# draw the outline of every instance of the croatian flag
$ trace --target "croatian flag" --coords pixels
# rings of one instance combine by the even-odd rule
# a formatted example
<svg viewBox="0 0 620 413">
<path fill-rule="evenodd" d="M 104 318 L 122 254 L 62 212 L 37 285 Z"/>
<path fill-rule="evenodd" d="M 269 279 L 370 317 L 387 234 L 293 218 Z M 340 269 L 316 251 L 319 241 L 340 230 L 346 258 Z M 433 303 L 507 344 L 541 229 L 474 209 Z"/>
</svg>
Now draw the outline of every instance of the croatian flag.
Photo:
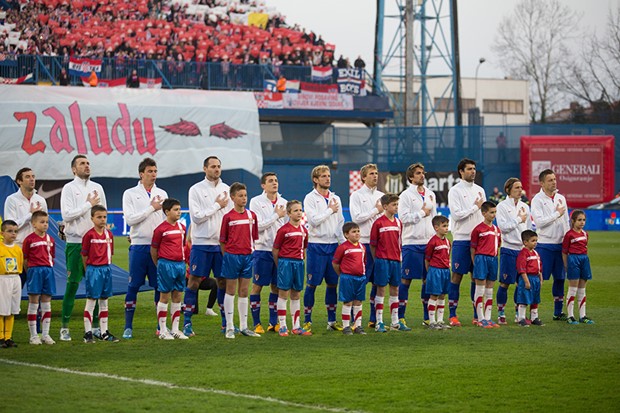
<svg viewBox="0 0 620 413">
<path fill-rule="evenodd" d="M 333 72 L 332 67 L 325 67 L 313 66 L 312 69 L 311 73 L 311 77 L 313 81 L 323 81 L 330 80 Z"/>
<path fill-rule="evenodd" d="M 21 84 L 27 82 L 31 80 L 33 76 L 32 73 L 31 73 L 24 76 L 17 78 L 8 78 L 0 77 L 0 84 Z"/>
<path fill-rule="evenodd" d="M 141 77 L 139 78 L 140 82 L 140 88 L 161 89 L 162 85 L 162 78 L 145 78 Z"/>
<path fill-rule="evenodd" d="M 90 76 L 91 72 L 94 71 L 99 75 L 101 72 L 102 60 L 98 59 L 79 58 L 71 57 L 69 63 L 69 74 L 75 76 L 82 77 L 86 77 Z"/>
</svg>

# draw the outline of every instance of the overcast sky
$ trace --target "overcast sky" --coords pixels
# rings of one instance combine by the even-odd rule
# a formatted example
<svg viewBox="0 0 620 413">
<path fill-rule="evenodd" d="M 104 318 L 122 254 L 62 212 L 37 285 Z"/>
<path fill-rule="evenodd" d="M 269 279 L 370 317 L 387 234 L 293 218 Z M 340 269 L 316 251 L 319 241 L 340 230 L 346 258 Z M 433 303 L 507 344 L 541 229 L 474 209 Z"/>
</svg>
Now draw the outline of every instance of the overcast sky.
<svg viewBox="0 0 620 413">
<path fill-rule="evenodd" d="M 267 6 L 273 6 L 285 15 L 289 24 L 297 23 L 306 29 L 322 35 L 325 40 L 336 45 L 336 56 L 343 55 L 350 58 L 352 63 L 359 54 L 366 62 L 368 72 L 372 71 L 372 59 L 374 47 L 376 4 L 376 0 L 266 0 Z M 511 13 L 519 0 L 459 0 L 458 5 L 461 57 L 461 72 L 463 77 L 473 77 L 480 57 L 484 57 L 486 61 L 479 69 L 479 78 L 503 78 L 504 74 L 496 63 L 490 48 L 502 18 Z M 587 29 L 603 32 L 610 7 L 618 8 L 620 0 L 560 0 L 565 4 L 581 14 L 583 18 L 576 30 Z M 386 14 L 394 14 L 396 0 L 385 0 Z M 384 51 L 394 37 L 388 27 L 385 32 Z M 443 0 L 447 5 L 450 0 Z"/>
</svg>

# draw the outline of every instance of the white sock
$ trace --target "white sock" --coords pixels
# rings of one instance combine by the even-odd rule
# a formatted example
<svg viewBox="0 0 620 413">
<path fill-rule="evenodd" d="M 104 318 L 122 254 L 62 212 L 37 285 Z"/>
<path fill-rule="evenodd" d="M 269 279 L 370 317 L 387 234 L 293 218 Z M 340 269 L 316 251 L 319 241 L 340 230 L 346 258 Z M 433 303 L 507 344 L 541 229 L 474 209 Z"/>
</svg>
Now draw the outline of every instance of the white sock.
<svg viewBox="0 0 620 413">
<path fill-rule="evenodd" d="M 96 302 L 96 300 L 88 298 L 87 298 L 85 306 L 84 315 L 84 324 L 85 332 L 91 332 L 92 330 L 92 321 L 94 309 Z"/>
<path fill-rule="evenodd" d="M 395 296 L 391 296 L 390 295 L 389 300 L 391 319 L 391 325 L 396 325 L 399 323 L 398 314 L 399 300 L 397 295 Z"/>
<path fill-rule="evenodd" d="M 290 310 L 292 318 L 293 324 L 293 329 L 299 329 L 300 327 L 300 312 L 301 304 L 299 299 L 295 300 L 291 299 L 290 304 Z"/>
<path fill-rule="evenodd" d="M 484 285 L 476 285 L 475 287 L 474 302 L 476 308 L 476 312 L 478 320 L 478 321 L 482 321 L 484 318 L 484 309 L 483 302 L 484 292 L 485 288 Z"/>
<path fill-rule="evenodd" d="M 361 306 L 353 306 L 354 322 L 354 329 L 362 326 L 362 309 L 363 307 L 360 305 Z"/>
<path fill-rule="evenodd" d="M 586 316 L 586 291 L 585 287 L 583 288 L 578 288 L 577 291 L 577 301 L 579 305 L 579 317 L 582 318 Z"/>
<path fill-rule="evenodd" d="M 278 323 L 279 323 L 281 328 L 283 328 L 281 327 L 287 328 L 286 317 L 287 319 L 287 300 L 283 298 L 279 297 L 278 297 L 277 301 L 277 305 Z M 291 304 L 291 312 L 292 310 L 292 302 Z"/>
<path fill-rule="evenodd" d="M 166 324 L 167 320 L 167 310 L 168 306 L 167 303 L 162 303 L 161 301 L 157 303 L 157 317 L 160 330 L 160 334 L 166 332 L 167 332 L 167 328 Z"/>
<path fill-rule="evenodd" d="M 248 297 L 238 297 L 238 310 L 239 316 L 240 330 L 242 331 L 248 328 L 247 322 L 248 314 L 248 301 L 249 303 Z"/>
<path fill-rule="evenodd" d="M 484 312 L 485 320 L 490 321 L 491 319 L 493 300 L 493 288 L 485 288 L 484 295 Z"/>
<path fill-rule="evenodd" d="M 30 334 L 30 338 L 38 335 L 37 331 L 36 322 L 37 315 L 39 304 L 37 303 L 29 303 L 28 305 L 27 314 L 28 326 Z"/>
<path fill-rule="evenodd" d="M 176 303 L 172 302 L 170 307 L 171 315 L 171 331 L 174 333 L 178 333 L 179 331 L 180 316 L 181 310 L 181 306 L 182 304 L 180 302 Z"/>
<path fill-rule="evenodd" d="M 534 307 L 530 306 L 530 319 L 533 320 L 537 319 L 538 317 L 538 307 L 537 305 Z"/>
<path fill-rule="evenodd" d="M 526 310 L 527 306 L 522 304 L 519 304 L 518 307 L 518 320 L 524 320 L 526 316 Z"/>
<path fill-rule="evenodd" d="M 108 300 L 107 298 L 105 299 L 99 299 L 99 320 L 101 333 L 103 334 L 107 331 L 108 331 Z"/>
<path fill-rule="evenodd" d="M 381 322 L 382 324 L 383 320 L 383 319 L 384 297 L 376 295 L 375 299 L 376 321 L 377 323 Z"/>
<path fill-rule="evenodd" d="M 343 328 L 350 327 L 352 306 L 343 304 L 341 309 L 342 313 L 342 320 Z"/>
<path fill-rule="evenodd" d="M 436 322 L 436 316 L 437 300 L 430 298 L 429 298 L 427 306 L 429 319 L 429 323 L 433 324 L 434 323 Z"/>
<path fill-rule="evenodd" d="M 41 321 L 42 335 L 44 337 L 49 336 L 49 333 L 51 321 L 51 302 L 41 302 L 42 317 Z"/>
<path fill-rule="evenodd" d="M 574 306 L 578 288 L 576 287 L 570 287 L 570 285 L 567 292 L 566 305 L 568 316 L 569 317 L 573 317 L 574 319 Z"/>
<path fill-rule="evenodd" d="M 226 330 L 234 330 L 234 301 L 235 295 L 225 294 L 224 303 L 224 308 L 226 323 Z"/>
<path fill-rule="evenodd" d="M 444 321 L 445 300 L 445 299 L 440 299 L 435 302 L 437 303 L 436 318 L 437 322 L 439 322 L 443 323 Z"/>
</svg>

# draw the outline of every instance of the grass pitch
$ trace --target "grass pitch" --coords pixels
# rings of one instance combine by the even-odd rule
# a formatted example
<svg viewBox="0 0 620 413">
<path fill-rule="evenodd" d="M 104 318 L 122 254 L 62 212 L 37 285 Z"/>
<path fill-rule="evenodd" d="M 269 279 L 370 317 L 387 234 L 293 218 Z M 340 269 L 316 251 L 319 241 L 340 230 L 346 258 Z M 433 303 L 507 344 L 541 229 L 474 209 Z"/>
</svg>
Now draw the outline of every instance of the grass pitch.
<svg viewBox="0 0 620 413">
<path fill-rule="evenodd" d="M 551 282 L 543 284 L 541 317 L 547 326 L 522 328 L 513 324 L 499 329 L 484 330 L 465 323 L 464 327 L 447 331 L 428 331 L 421 327 L 420 284 L 413 282 L 407 318 L 414 331 L 348 337 L 325 330 L 326 314 L 322 305 L 324 289 L 318 289 L 312 337 L 281 337 L 269 333 L 258 339 L 242 337 L 227 341 L 219 331 L 219 317 L 202 316 L 207 297 L 203 291 L 200 298 L 201 314 L 194 316 L 195 337 L 186 341 L 163 342 L 155 338 L 156 319 L 151 292 L 140 293 L 134 325 L 134 340 L 88 345 L 81 342 L 83 300 L 77 300 L 71 325 L 74 341 L 50 346 L 29 346 L 25 315 L 27 303 L 22 304 L 22 314 L 16 322 L 14 338 L 19 345 L 17 349 L 0 349 L 0 368 L 3 373 L 2 405 L 15 411 L 47 412 L 104 409 L 108 411 L 213 411 L 234 412 L 257 411 L 279 412 L 334 411 L 399 412 L 422 411 L 561 411 L 619 411 L 620 395 L 614 388 L 620 378 L 620 305 L 617 298 L 620 287 L 619 267 L 620 234 L 608 232 L 591 232 L 590 251 L 594 279 L 588 286 L 588 314 L 597 324 L 572 326 L 552 320 Z M 124 296 L 110 299 L 110 330 L 120 337 L 124 324 Z M 463 282 L 460 312 L 461 321 L 471 321 L 471 308 L 466 303 L 470 286 Z M 53 303 L 52 336 L 57 340 L 61 305 L 59 301 Z M 126 268 L 126 243 L 118 238 L 116 263 Z M 264 289 L 262 317 L 266 322 L 268 291 Z M 365 304 L 364 319 L 368 318 L 368 308 Z"/>
</svg>

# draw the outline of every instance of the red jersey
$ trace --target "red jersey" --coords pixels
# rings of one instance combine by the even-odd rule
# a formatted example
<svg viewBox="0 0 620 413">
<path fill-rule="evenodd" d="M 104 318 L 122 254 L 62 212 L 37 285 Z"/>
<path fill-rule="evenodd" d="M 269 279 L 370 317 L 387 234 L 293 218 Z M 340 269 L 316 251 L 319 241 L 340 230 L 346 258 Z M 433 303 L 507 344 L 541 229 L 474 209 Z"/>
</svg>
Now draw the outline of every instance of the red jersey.
<svg viewBox="0 0 620 413">
<path fill-rule="evenodd" d="M 518 254 L 516 262 L 517 272 L 519 275 L 525 273 L 529 275 L 538 275 L 542 270 L 542 266 L 540 258 L 538 253 L 534 250 L 528 250 L 527 248 L 523 248 Z"/>
<path fill-rule="evenodd" d="M 154 229 L 151 245 L 154 248 L 158 250 L 158 257 L 172 261 L 185 261 L 185 234 L 186 230 L 185 226 L 178 222 L 173 225 L 165 221 Z"/>
<path fill-rule="evenodd" d="M 81 254 L 87 257 L 86 264 L 98 266 L 111 264 L 114 247 L 113 242 L 113 236 L 109 230 L 105 229 L 102 234 L 97 233 L 96 228 L 91 228 L 84 236 L 82 239 L 82 249 Z"/>
<path fill-rule="evenodd" d="M 332 262 L 340 265 L 340 269 L 342 274 L 357 276 L 365 276 L 365 258 L 366 250 L 363 244 L 359 243 L 355 245 L 348 240 L 338 246 L 334 254 Z"/>
<path fill-rule="evenodd" d="M 402 225 L 399 219 L 395 217 L 391 222 L 385 215 L 381 215 L 372 225 L 370 236 L 370 245 L 375 246 L 376 250 L 375 254 L 377 258 L 386 259 L 396 261 L 401 261 L 401 233 Z"/>
<path fill-rule="evenodd" d="M 450 241 L 446 238 L 442 239 L 435 235 L 429 240 L 425 250 L 425 260 L 429 261 L 429 266 L 442 269 L 450 268 L 450 254 L 451 246 Z"/>
<path fill-rule="evenodd" d="M 293 226 L 289 221 L 284 225 L 278 229 L 274 242 L 273 248 L 279 249 L 278 257 L 282 258 L 299 259 L 304 259 L 304 252 L 308 245 L 308 230 L 301 224 L 297 227 Z"/>
<path fill-rule="evenodd" d="M 562 246 L 562 253 L 567 254 L 587 254 L 587 247 L 589 236 L 585 230 L 580 231 L 582 232 L 577 232 L 572 229 L 570 229 L 565 235 L 563 239 Z"/>
<path fill-rule="evenodd" d="M 25 260 L 27 260 L 28 267 L 53 266 L 53 261 L 55 257 L 55 246 L 53 238 L 46 234 L 42 237 L 33 232 L 26 237 L 23 242 L 22 248 Z"/>
<path fill-rule="evenodd" d="M 497 256 L 499 248 L 501 244 L 501 232 L 498 227 L 493 224 L 490 226 L 483 222 L 474 228 L 471 234 L 471 242 L 470 246 L 475 249 L 475 254 L 478 255 Z"/>
<path fill-rule="evenodd" d="M 233 209 L 223 216 L 220 233 L 220 242 L 225 244 L 225 253 L 241 255 L 250 255 L 254 250 L 254 243 L 258 238 L 258 226 L 257 217 L 255 213 L 247 209 L 242 214 L 237 211 Z"/>
</svg>

